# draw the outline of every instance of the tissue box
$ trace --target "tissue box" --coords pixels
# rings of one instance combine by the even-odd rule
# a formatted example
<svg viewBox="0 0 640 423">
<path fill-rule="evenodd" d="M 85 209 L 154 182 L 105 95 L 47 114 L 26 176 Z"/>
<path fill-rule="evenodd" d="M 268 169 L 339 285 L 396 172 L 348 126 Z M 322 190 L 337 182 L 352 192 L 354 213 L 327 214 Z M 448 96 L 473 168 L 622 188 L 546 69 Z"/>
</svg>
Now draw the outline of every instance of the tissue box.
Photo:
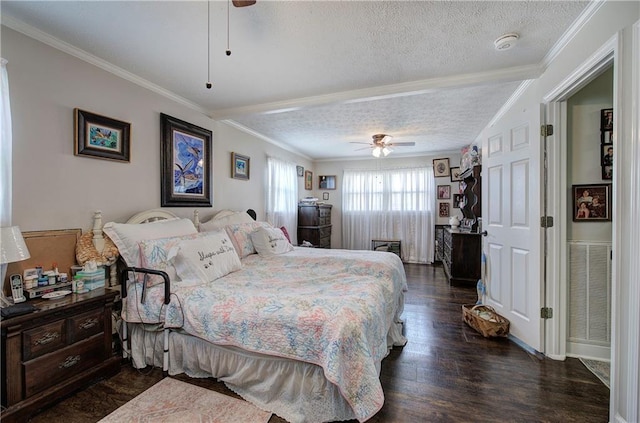
<svg viewBox="0 0 640 423">
<path fill-rule="evenodd" d="M 91 272 L 85 271 L 80 271 L 75 274 L 82 277 L 84 284 L 84 290 L 90 291 L 96 289 L 105 287 L 105 270 L 102 266 L 95 271 Z"/>
</svg>

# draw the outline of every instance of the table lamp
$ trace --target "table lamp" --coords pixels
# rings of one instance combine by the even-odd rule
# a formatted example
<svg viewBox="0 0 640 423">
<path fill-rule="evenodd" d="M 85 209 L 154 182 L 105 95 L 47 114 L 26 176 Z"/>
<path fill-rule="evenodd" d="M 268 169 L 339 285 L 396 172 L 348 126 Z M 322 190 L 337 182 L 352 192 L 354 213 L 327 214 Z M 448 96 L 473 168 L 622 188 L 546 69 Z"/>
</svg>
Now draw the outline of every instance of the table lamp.
<svg viewBox="0 0 640 423">
<path fill-rule="evenodd" d="M 3 283 L 2 288 L 4 285 L 4 279 L 6 271 L 6 264 L 21 261 L 30 258 L 30 254 L 27 247 L 19 227 L 17 226 L 13 226 L 9 227 L 0 227 L 0 280 Z M 4 289 L 0 289 L 3 298 L 4 300 Z"/>
</svg>

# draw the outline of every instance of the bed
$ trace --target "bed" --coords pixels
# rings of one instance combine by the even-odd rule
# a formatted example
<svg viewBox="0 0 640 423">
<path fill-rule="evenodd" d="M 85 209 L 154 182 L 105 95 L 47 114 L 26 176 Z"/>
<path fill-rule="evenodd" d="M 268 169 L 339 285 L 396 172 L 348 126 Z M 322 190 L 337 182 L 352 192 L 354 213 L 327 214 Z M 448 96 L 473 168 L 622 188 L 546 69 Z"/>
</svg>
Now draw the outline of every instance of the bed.
<svg viewBox="0 0 640 423">
<path fill-rule="evenodd" d="M 366 421 L 378 412 L 385 401 L 379 378 L 381 361 L 392 347 L 405 345 L 401 317 L 407 285 L 402 263 L 396 254 L 384 252 L 317 249 L 291 246 L 283 232 L 265 222 L 256 222 L 245 213 L 224 211 L 202 224 L 196 214 L 193 223 L 162 210 L 140 213 L 124 224 L 107 223 L 103 229 L 117 246 L 128 267 L 122 271 L 123 323 L 124 356 L 131 358 L 135 367 L 160 366 L 171 375 L 184 373 L 192 377 L 215 377 L 248 401 L 291 422 L 317 422 L 351 420 Z"/>
</svg>

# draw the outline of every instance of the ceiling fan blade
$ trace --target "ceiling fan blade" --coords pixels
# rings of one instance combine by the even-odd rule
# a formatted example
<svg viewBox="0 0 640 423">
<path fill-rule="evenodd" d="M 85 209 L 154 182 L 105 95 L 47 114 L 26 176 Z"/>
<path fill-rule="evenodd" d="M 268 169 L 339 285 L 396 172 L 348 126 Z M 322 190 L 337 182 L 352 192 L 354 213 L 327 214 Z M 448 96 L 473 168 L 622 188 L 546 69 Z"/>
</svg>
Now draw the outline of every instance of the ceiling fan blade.
<svg viewBox="0 0 640 423">
<path fill-rule="evenodd" d="M 370 148 L 371 147 L 363 147 L 365 148 L 360 148 L 353 151 L 357 151 L 366 150 Z"/>
<path fill-rule="evenodd" d="M 396 146 L 415 146 L 415 142 L 402 142 L 398 143 L 392 143 L 389 145 Z"/>
<path fill-rule="evenodd" d="M 348 143 L 358 144 L 362 144 L 369 145 L 372 143 L 364 142 L 352 142 L 354 141 Z"/>
<path fill-rule="evenodd" d="M 241 7 L 250 6 L 256 3 L 256 0 L 232 0 L 233 5 L 236 7 Z"/>
</svg>

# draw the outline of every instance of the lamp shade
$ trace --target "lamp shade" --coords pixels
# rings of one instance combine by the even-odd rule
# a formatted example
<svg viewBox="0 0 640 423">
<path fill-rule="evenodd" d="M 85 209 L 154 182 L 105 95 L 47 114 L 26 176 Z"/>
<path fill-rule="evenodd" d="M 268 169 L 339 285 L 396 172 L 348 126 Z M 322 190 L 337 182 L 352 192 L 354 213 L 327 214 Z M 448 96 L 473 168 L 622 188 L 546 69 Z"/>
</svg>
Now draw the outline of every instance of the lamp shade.
<svg viewBox="0 0 640 423">
<path fill-rule="evenodd" d="M 12 226 L 10 227 L 4 227 L 0 228 L 0 264 L 10 263 L 25 260 L 31 257 L 19 227 L 17 226 Z"/>
</svg>

